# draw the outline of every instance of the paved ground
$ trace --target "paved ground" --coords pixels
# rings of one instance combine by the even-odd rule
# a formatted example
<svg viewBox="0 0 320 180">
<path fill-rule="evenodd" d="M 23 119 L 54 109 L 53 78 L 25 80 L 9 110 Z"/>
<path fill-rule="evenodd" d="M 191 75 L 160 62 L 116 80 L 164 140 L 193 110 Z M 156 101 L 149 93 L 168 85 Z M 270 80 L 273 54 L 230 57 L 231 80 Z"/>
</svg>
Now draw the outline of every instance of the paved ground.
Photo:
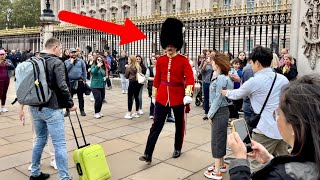
<svg viewBox="0 0 320 180">
<path fill-rule="evenodd" d="M 170 158 L 173 152 L 174 132 L 174 123 L 166 123 L 156 146 L 152 164 L 148 165 L 137 158 L 142 155 L 145 147 L 148 133 L 152 123 L 148 116 L 149 102 L 146 91 L 144 91 L 143 104 L 143 110 L 145 113 L 142 117 L 131 120 L 127 120 L 123 118 L 127 110 L 127 96 L 122 94 L 119 88 L 114 88 L 111 90 L 107 90 L 106 95 L 108 103 L 103 105 L 102 112 L 106 116 L 98 120 L 93 118 L 93 102 L 90 101 L 88 95 L 85 100 L 86 117 L 80 117 L 84 131 L 88 142 L 93 143 L 100 143 L 103 147 L 105 151 L 112 175 L 112 179 L 141 180 L 171 180 L 180 179 L 197 180 L 206 179 L 203 174 L 204 170 L 214 161 L 211 155 L 210 138 L 210 123 L 202 120 L 203 115 L 203 111 L 201 107 L 196 107 L 193 102 L 191 112 L 188 116 L 187 129 L 181 157 L 177 159 Z M 10 103 L 15 97 L 15 90 L 13 81 L 11 81 L 8 95 L 7 106 L 9 112 L 0 114 L 0 180 L 27 180 L 30 173 L 27 169 L 31 161 L 32 143 L 32 134 L 30 120 L 29 114 L 26 119 L 26 125 L 23 127 L 17 116 L 17 111 L 18 103 L 12 106 Z M 76 146 L 69 122 L 67 118 L 65 122 L 66 128 L 67 147 L 69 156 L 69 170 L 70 174 L 74 179 L 78 179 L 77 173 L 72 158 L 72 153 Z M 49 173 L 53 176 L 49 179 L 55 180 L 59 180 L 57 172 L 49 166 L 50 160 L 47 149 L 44 150 L 41 170 Z M 223 179 L 229 179 L 227 172 Z M 78 134 L 80 132 L 78 126 L 76 126 Z M 72 115 L 74 122 L 76 119 Z"/>
</svg>

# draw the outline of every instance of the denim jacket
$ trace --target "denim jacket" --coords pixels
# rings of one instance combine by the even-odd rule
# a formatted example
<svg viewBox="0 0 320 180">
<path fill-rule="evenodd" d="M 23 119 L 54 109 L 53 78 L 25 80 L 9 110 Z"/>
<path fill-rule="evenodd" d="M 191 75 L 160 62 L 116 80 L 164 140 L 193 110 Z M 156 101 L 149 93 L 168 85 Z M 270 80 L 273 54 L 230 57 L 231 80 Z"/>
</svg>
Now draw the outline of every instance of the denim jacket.
<svg viewBox="0 0 320 180">
<path fill-rule="evenodd" d="M 228 106 L 227 98 L 221 95 L 221 90 L 225 88 L 228 89 L 233 89 L 233 84 L 229 77 L 222 74 L 220 75 L 218 75 L 217 78 L 213 79 L 213 80 L 210 85 L 209 94 L 209 98 L 210 108 L 208 114 L 208 116 L 211 120 L 220 107 L 223 107 Z"/>
</svg>

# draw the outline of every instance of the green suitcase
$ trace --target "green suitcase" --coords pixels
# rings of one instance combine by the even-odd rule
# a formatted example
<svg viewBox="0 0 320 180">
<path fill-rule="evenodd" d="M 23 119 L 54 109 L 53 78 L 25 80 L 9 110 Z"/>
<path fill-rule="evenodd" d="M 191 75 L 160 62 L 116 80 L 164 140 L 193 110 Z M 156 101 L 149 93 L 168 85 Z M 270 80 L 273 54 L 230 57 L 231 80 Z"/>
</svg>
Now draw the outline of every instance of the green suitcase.
<svg viewBox="0 0 320 180">
<path fill-rule="evenodd" d="M 87 144 L 85 138 L 81 125 L 77 112 L 76 113 L 82 135 L 85 145 L 80 147 L 73 127 L 71 119 L 69 114 L 69 118 L 78 149 L 73 152 L 73 156 L 74 162 L 76 166 L 79 177 L 80 180 L 105 180 L 110 179 L 111 175 L 106 159 L 104 151 L 101 145 L 97 144 Z"/>
</svg>

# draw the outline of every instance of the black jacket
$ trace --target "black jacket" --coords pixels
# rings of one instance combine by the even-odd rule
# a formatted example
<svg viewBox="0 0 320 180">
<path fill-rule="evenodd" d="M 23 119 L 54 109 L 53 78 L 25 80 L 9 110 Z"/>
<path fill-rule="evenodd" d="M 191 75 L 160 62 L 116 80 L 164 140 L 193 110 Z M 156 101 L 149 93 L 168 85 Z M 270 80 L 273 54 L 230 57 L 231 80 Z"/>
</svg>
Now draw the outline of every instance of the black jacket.
<svg viewBox="0 0 320 180">
<path fill-rule="evenodd" d="M 49 87 L 53 92 L 52 96 L 48 103 L 42 106 L 54 109 L 67 108 L 71 108 L 74 104 L 67 85 L 69 82 L 65 65 L 61 59 L 53 54 L 41 53 L 40 56 L 46 60 L 46 70 L 47 82 Z"/>
<path fill-rule="evenodd" d="M 230 176 L 230 180 L 251 180 L 249 179 L 256 180 L 283 180 L 306 179 L 317 179 L 318 174 L 318 170 L 314 162 L 310 162 L 298 157 L 286 156 L 280 156 L 274 158 L 260 170 L 252 174 L 251 174 L 248 160 L 244 159 L 238 159 L 231 161 L 229 171 Z"/>
<path fill-rule="evenodd" d="M 125 65 L 128 64 L 128 57 L 126 56 L 127 57 L 123 57 L 119 58 L 118 62 L 119 62 L 118 66 L 118 70 L 120 74 L 125 74 L 126 70 L 126 69 Z"/>
<path fill-rule="evenodd" d="M 276 69 L 276 73 L 277 72 L 284 75 L 289 81 L 295 80 L 298 74 L 298 73 L 297 69 L 295 65 L 290 65 L 290 69 L 289 72 L 287 72 L 283 73 L 283 69 L 285 65 L 282 66 Z"/>
</svg>

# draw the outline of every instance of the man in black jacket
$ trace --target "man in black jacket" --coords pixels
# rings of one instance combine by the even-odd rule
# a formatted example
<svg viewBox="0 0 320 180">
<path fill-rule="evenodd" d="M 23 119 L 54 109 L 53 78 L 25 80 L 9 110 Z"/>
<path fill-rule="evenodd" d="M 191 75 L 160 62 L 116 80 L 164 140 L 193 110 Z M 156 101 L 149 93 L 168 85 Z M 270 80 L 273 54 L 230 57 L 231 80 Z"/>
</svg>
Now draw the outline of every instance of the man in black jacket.
<svg viewBox="0 0 320 180">
<path fill-rule="evenodd" d="M 128 58 L 126 54 L 126 51 L 124 50 L 121 51 L 121 56 L 118 61 L 118 71 L 120 75 L 122 87 L 122 94 L 128 93 L 129 80 L 125 78 L 125 75 L 126 67 L 128 64 Z"/>
<path fill-rule="evenodd" d="M 55 151 L 55 158 L 61 180 L 69 180 L 68 169 L 67 151 L 66 147 L 64 118 L 63 113 L 63 108 L 68 108 L 71 112 L 76 110 L 67 85 L 67 79 L 66 68 L 63 62 L 59 57 L 61 54 L 62 46 L 60 41 L 55 38 L 50 38 L 45 44 L 45 51 L 39 55 L 46 60 L 47 80 L 49 87 L 53 92 L 49 102 L 40 108 L 36 106 L 30 106 L 30 110 L 33 120 L 33 127 L 36 134 L 36 142 L 33 148 L 31 174 L 30 180 L 41 180 L 48 179 L 51 175 L 40 172 L 40 161 L 43 150 L 47 142 L 48 132 L 51 137 Z M 19 112 L 19 117 L 21 121 L 24 121 L 24 116 L 23 105 L 20 105 Z"/>
</svg>

